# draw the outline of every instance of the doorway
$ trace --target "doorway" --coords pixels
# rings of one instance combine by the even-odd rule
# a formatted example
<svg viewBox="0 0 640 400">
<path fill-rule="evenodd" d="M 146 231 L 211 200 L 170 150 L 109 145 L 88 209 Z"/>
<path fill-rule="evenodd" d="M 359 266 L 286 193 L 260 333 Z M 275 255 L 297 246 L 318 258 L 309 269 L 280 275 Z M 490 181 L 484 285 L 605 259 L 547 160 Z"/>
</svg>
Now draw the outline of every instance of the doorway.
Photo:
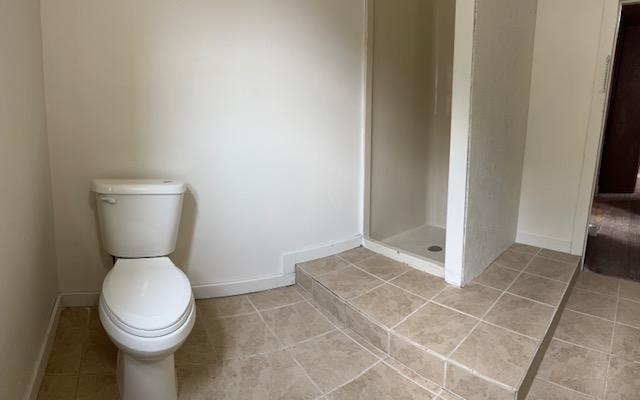
<svg viewBox="0 0 640 400">
<path fill-rule="evenodd" d="M 585 257 L 585 267 L 593 271 L 608 275 L 640 280 L 640 180 L 638 176 L 640 161 L 640 4 L 631 4 L 622 6 L 614 57 L 609 98 L 609 104 L 606 116 L 602 147 L 601 158 L 591 212 Z"/>
</svg>

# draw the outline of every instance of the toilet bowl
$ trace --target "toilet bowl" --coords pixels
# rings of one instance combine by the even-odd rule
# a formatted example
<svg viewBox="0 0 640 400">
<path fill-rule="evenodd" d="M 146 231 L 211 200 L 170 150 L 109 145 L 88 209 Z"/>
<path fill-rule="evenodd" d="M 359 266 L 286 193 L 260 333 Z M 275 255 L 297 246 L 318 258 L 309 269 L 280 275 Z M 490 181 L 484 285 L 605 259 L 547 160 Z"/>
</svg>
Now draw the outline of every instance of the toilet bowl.
<svg viewBox="0 0 640 400">
<path fill-rule="evenodd" d="M 99 304 L 99 316 L 106 332 L 118 349 L 117 377 L 121 400 L 177 400 L 177 386 L 174 362 L 174 352 L 184 343 L 192 329 L 196 318 L 196 310 L 190 283 L 187 277 L 167 256 L 175 250 L 183 198 L 186 187 L 184 183 L 172 180 L 144 180 L 98 179 L 93 181 L 92 189 L 96 196 L 98 216 L 103 247 L 116 261 L 104 279 Z"/>
<path fill-rule="evenodd" d="M 107 333 L 118 349 L 118 384 L 122 400 L 144 399 L 165 400 L 175 400 L 177 396 L 177 388 L 174 364 L 174 353 L 186 340 L 195 322 L 196 310 L 188 279 L 167 257 L 137 259 L 119 259 L 104 281 L 99 306 L 100 319 Z"/>
</svg>

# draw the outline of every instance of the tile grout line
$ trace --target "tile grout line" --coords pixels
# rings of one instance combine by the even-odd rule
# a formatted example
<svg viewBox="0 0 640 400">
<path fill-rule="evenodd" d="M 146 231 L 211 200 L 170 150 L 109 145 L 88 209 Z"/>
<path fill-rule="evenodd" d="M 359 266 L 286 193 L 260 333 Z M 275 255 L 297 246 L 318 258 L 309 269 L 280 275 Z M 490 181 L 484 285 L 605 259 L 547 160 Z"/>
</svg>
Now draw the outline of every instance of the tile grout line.
<svg viewBox="0 0 640 400">
<path fill-rule="evenodd" d="M 426 387 L 421 384 L 394 366 L 390 364 L 387 360 L 382 360 L 383 365 L 384 364 L 398 373 L 406 379 L 435 396 L 439 396 L 439 393 L 435 393 L 433 390 Z M 441 392 L 442 388 L 440 385 L 439 385 L 437 385 Z M 424 378 L 425 379 L 435 384 L 435 382 L 433 382 L 428 379 Z M 411 368 L 407 368 L 410 370 L 415 373 Z M 416 373 L 418 376 L 422 377 L 421 375 Z"/>
<path fill-rule="evenodd" d="M 542 249 L 538 249 L 538 250 L 531 258 L 524 267 L 514 279 L 509 286 L 507 286 L 493 303 L 474 326 L 447 356 L 446 364 L 452 362 L 457 365 L 456 361 L 452 359 L 453 354 L 457 351 L 460 346 L 465 342 L 483 321 L 487 314 L 488 315 L 498 302 L 524 272 L 526 269 Z M 470 370 L 477 376 L 484 376 L 476 371 Z M 526 376 L 526 370 L 523 374 L 523 376 Z M 522 377 L 519 381 L 520 385 L 522 381 Z M 445 365 L 445 373 L 447 368 L 447 365 Z M 516 391 L 520 388 L 514 388 Z M 530 366 L 530 362 L 528 366 Z"/>
<path fill-rule="evenodd" d="M 537 377 L 535 379 L 539 380 L 564 389 L 569 391 L 575 394 L 579 394 L 579 395 L 588 397 L 591 400 L 595 400 L 598 398 L 597 397 L 584 393 L 558 383 L 549 380 L 545 378 Z"/>
<path fill-rule="evenodd" d="M 607 360 L 607 367 L 605 371 L 605 379 L 602 395 L 605 397 L 608 389 L 609 373 L 610 365 L 611 367 L 612 357 L 614 352 L 613 348 L 616 328 L 617 318 L 619 309 L 621 289 L 621 283 L 618 279 L 616 303 L 616 309 L 615 309 L 613 325 L 611 338 L 610 343 L 610 353 Z"/>
<path fill-rule="evenodd" d="M 553 326 L 554 320 L 557 316 L 556 328 L 558 326 L 564 310 L 560 309 L 566 296 L 566 300 L 564 304 L 565 309 L 571 294 L 570 289 L 573 290 L 571 283 L 573 282 L 574 287 L 580 272 L 579 269 L 579 263 L 576 264 L 568 282 L 566 283 L 559 301 L 558 304 L 553 307 L 554 312 L 552 318 L 547 323 L 544 336 L 537 342 L 533 358 L 530 361 L 527 365 L 527 373 L 535 361 L 535 356 L 540 352 L 545 339 L 550 332 Z M 520 378 L 519 387 L 521 387 L 527 377 L 526 371 L 525 374 Z M 554 335 L 552 335 L 545 350 L 545 355 L 554 337 Z M 540 368 L 544 354 L 542 354 L 538 369 Z M 535 379 L 537 375 L 536 371 L 536 376 L 532 377 Z M 555 327 L 554 332 L 555 334 Z"/>
<path fill-rule="evenodd" d="M 362 376 L 370 370 L 384 361 L 381 359 L 377 360 L 377 361 L 370 366 L 366 368 L 359 374 L 353 378 L 331 390 L 318 397 L 314 398 L 316 399 L 320 399 L 331 394 L 345 386 L 351 383 Z"/>
<path fill-rule="evenodd" d="M 251 299 L 247 297 L 248 300 L 251 305 L 256 311 L 259 317 L 265 325 L 269 331 L 275 338 L 277 342 L 281 345 L 283 350 L 288 354 L 301 369 L 304 373 L 307 378 L 321 395 L 325 394 L 323 390 L 319 386 L 309 375 L 307 371 L 293 355 L 290 351 L 290 347 L 285 346 L 284 344 L 278 336 L 269 325 L 264 318 Z"/>
</svg>

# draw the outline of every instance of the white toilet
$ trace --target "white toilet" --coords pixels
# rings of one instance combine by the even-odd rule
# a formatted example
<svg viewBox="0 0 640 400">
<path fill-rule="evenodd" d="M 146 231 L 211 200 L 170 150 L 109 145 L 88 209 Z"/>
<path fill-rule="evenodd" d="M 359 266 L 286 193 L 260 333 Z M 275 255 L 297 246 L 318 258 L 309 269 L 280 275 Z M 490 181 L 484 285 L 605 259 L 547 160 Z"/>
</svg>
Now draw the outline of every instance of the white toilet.
<svg viewBox="0 0 640 400">
<path fill-rule="evenodd" d="M 104 279 L 99 306 L 100 319 L 107 333 L 118 348 L 118 383 L 122 400 L 177 400 L 177 388 L 174 364 L 174 352 L 184 343 L 195 322 L 196 310 L 190 283 L 186 275 L 166 256 L 175 250 L 183 197 L 186 187 L 184 183 L 172 180 L 132 180 L 98 179 L 93 181 L 103 245 L 105 250 L 116 258 L 116 263 Z"/>
</svg>

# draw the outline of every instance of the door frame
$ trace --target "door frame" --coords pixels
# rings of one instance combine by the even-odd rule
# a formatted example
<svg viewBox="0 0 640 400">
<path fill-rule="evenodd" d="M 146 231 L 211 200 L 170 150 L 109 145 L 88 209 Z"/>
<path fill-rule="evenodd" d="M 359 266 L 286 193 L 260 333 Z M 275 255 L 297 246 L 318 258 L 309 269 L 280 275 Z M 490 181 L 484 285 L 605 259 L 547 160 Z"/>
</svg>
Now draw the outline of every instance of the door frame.
<svg viewBox="0 0 640 400">
<path fill-rule="evenodd" d="M 599 44 L 597 57 L 598 63 L 596 67 L 585 147 L 582 170 L 579 184 L 578 199 L 575 212 L 571 248 L 571 253 L 583 255 L 581 263 L 584 268 L 589 222 L 599 175 L 599 170 L 602 154 L 602 148 L 611 94 L 611 86 L 613 78 L 613 66 L 622 13 L 622 7 L 627 5 L 640 4 L 640 0 L 604 0 Z"/>
</svg>

